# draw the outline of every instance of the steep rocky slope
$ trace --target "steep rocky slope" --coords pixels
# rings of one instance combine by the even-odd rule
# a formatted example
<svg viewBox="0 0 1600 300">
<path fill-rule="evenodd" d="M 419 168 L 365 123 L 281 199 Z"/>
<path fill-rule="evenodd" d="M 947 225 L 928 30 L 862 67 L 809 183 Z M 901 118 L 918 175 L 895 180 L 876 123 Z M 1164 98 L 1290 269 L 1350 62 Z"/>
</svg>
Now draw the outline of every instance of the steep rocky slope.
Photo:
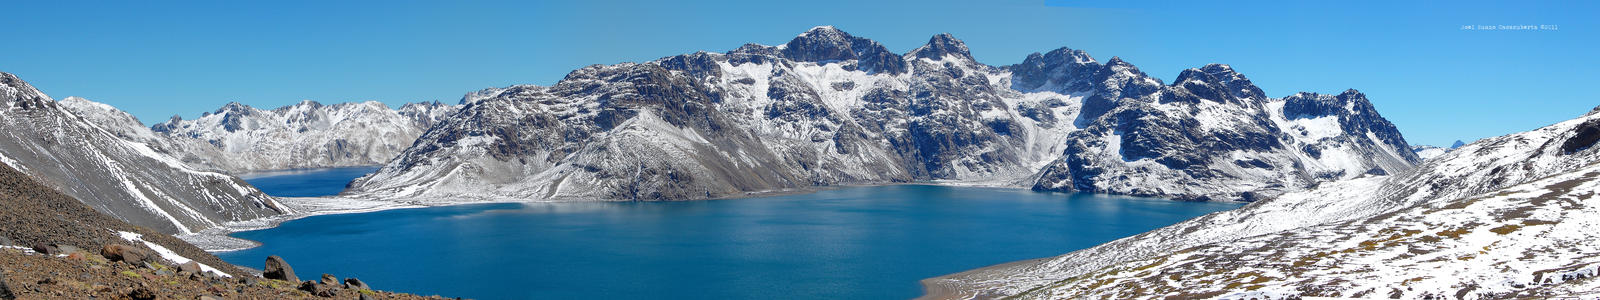
<svg viewBox="0 0 1600 300">
<path fill-rule="evenodd" d="M 436 102 L 407 104 L 396 110 L 378 102 L 345 103 L 325 105 L 312 101 L 304 101 L 297 104 L 269 110 L 258 109 L 237 103 L 231 103 L 213 112 L 207 113 L 194 120 L 186 120 L 176 117 L 145 130 L 170 141 L 165 144 L 180 145 L 173 152 L 198 165 L 236 173 L 267 170 L 378 165 L 388 161 L 414 142 L 417 137 L 443 117 L 454 112 L 457 107 Z M 121 118 L 107 118 L 111 122 Z"/>
<path fill-rule="evenodd" d="M 902 55 L 892 53 L 879 43 L 823 25 L 778 46 L 748 44 L 728 52 L 679 55 L 648 62 L 590 66 L 574 71 L 553 86 L 523 85 L 479 91 L 464 96 L 460 113 L 444 119 L 378 172 L 353 183 L 351 192 L 373 198 L 426 202 L 492 199 L 669 200 L 716 198 L 827 185 L 925 181 L 1033 187 L 1040 190 L 1081 191 L 1221 200 L 1259 200 L 1327 181 L 1408 171 L 1419 160 L 1392 125 L 1379 116 L 1364 94 L 1351 90 L 1337 95 L 1299 94 L 1279 99 L 1268 98 L 1243 75 L 1222 64 L 1182 71 L 1174 85 L 1166 85 L 1116 57 L 1103 64 L 1083 52 L 1064 48 L 1030 56 L 1021 64 L 999 68 L 975 62 L 965 44 L 946 33 L 932 37 L 927 44 Z"/>
<path fill-rule="evenodd" d="M 0 162 L 17 169 L 101 212 L 133 224 L 172 234 L 183 234 L 215 226 L 223 222 L 261 218 L 286 213 L 273 199 L 240 180 L 225 174 L 195 170 L 176 158 L 157 151 L 145 143 L 120 137 L 124 134 L 110 131 L 73 112 L 10 73 L 0 73 L 0 132 Z"/>
<path fill-rule="evenodd" d="M 1246 297 L 1287 298 L 1300 296 L 1501 298 L 1535 296 L 1593 296 L 1600 250 L 1590 244 L 1600 233 L 1593 221 L 1600 218 L 1600 211 L 1589 205 L 1600 186 L 1600 149 L 1593 147 L 1600 138 L 1599 108 L 1582 117 L 1527 132 L 1476 141 L 1422 164 L 1416 171 L 1392 176 L 1375 176 L 1325 184 L 1317 188 L 1251 204 L 1241 209 L 1208 215 L 1158 230 L 1057 257 L 1013 263 L 926 280 L 931 295 L 940 298 L 987 298 L 1010 296 L 1041 299 L 1103 297 Z"/>
</svg>

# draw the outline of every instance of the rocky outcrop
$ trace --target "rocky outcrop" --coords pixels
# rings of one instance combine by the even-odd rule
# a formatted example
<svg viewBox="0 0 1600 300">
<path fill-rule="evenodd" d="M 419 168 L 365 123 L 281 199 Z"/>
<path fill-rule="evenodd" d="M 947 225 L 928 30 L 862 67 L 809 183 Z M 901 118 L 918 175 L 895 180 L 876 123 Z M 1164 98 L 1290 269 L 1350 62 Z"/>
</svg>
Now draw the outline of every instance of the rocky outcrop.
<svg viewBox="0 0 1600 300">
<path fill-rule="evenodd" d="M 54 101 L 12 74 L 0 72 L 0 162 L 36 178 L 42 183 L 78 200 L 100 212 L 131 223 L 171 234 L 190 233 L 226 222 L 276 216 L 287 212 L 275 200 L 237 178 L 224 174 L 199 170 L 138 140 L 124 138 L 130 132 L 109 130 L 70 109 L 71 105 Z"/>
<path fill-rule="evenodd" d="M 281 280 L 292 282 L 299 282 L 299 279 L 294 272 L 292 267 L 280 257 L 274 255 L 266 258 L 266 259 L 263 271 L 263 278 Z"/>
<path fill-rule="evenodd" d="M 827 185 L 927 181 L 1030 187 L 1040 190 L 1092 192 L 1171 197 L 1194 200 L 1258 200 L 1336 180 L 1405 172 L 1420 160 L 1362 93 L 1351 90 L 1337 95 L 1304 93 L 1278 99 L 1268 98 L 1250 80 L 1227 65 L 1214 64 L 1184 71 L 1170 86 L 1116 57 L 1102 63 L 1083 52 L 1064 48 L 1030 56 L 1021 64 L 1001 68 L 973 61 L 966 45 L 948 34 L 933 36 L 925 46 L 894 56 L 877 43 L 825 25 L 806 32 L 781 46 L 746 45 L 725 53 L 693 53 L 646 62 L 591 66 L 576 70 L 552 86 L 523 85 L 479 91 L 463 96 L 460 113 L 447 117 L 379 171 L 352 183 L 350 193 L 371 198 L 417 202 L 550 199 L 557 200 L 682 200 L 730 197 Z"/>
</svg>

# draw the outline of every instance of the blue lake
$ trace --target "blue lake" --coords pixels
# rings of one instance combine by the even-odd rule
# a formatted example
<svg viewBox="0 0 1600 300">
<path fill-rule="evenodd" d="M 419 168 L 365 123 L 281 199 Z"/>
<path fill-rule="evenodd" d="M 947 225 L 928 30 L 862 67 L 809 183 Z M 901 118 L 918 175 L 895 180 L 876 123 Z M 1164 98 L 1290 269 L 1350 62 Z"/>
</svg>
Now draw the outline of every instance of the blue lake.
<svg viewBox="0 0 1600 300">
<path fill-rule="evenodd" d="M 281 197 L 308 197 L 336 195 L 342 191 L 348 183 L 355 179 L 378 170 L 380 167 L 347 167 L 336 168 L 278 171 L 240 175 L 240 177 L 269 195 Z"/>
<path fill-rule="evenodd" d="M 913 185 L 838 188 L 807 194 L 727 200 L 669 202 L 486 204 L 394 210 L 359 214 L 316 216 L 289 222 L 272 229 L 237 233 L 232 236 L 265 243 L 259 248 L 217 254 L 231 263 L 260 268 L 267 255 L 283 256 L 304 280 L 325 273 L 359 278 L 379 289 L 481 299 L 904 299 L 921 295 L 921 279 L 1012 261 L 1059 255 L 1209 213 L 1240 207 L 1238 203 L 1202 203 L 1084 194 L 1044 193 L 1024 190 Z"/>
</svg>

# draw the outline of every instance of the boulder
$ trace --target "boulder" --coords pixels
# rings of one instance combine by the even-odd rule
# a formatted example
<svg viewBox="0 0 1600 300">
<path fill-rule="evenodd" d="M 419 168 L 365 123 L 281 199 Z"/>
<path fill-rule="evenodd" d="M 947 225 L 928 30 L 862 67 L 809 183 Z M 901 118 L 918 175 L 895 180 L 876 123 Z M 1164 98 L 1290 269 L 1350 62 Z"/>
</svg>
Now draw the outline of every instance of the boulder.
<svg viewBox="0 0 1600 300">
<path fill-rule="evenodd" d="M 331 297 L 337 295 L 333 290 L 334 286 L 322 284 L 320 282 L 307 280 L 300 284 L 299 289 L 318 297 Z"/>
<path fill-rule="evenodd" d="M 127 293 L 126 296 L 128 299 L 141 300 L 152 300 L 156 299 L 156 294 L 148 288 L 142 287 L 138 287 Z"/>
<path fill-rule="evenodd" d="M 197 274 L 203 271 L 198 262 L 194 261 L 189 262 L 178 265 L 179 272 L 185 272 L 193 274 Z"/>
<path fill-rule="evenodd" d="M 52 244 L 40 243 L 36 243 L 30 248 L 34 251 L 41 254 L 54 255 L 60 253 L 60 249 Z"/>
<path fill-rule="evenodd" d="M 344 282 L 344 288 L 360 291 L 361 290 L 372 290 L 369 286 L 362 281 L 356 278 L 352 277 L 353 278 L 347 278 Z"/>
<path fill-rule="evenodd" d="M 151 257 L 150 253 L 145 250 L 126 245 L 118 244 L 108 244 L 101 250 L 101 255 L 112 261 L 122 261 L 131 264 L 137 265 L 149 261 Z"/>
<path fill-rule="evenodd" d="M 376 300 L 373 296 L 366 294 L 360 294 L 360 297 L 359 295 L 358 300 Z"/>
<path fill-rule="evenodd" d="M 292 282 L 299 282 L 300 280 L 295 274 L 291 266 L 284 261 L 281 257 L 275 255 L 267 257 L 262 276 L 268 279 L 274 279 Z"/>
<path fill-rule="evenodd" d="M 319 283 L 325 285 L 338 285 L 339 283 L 338 278 L 330 274 L 322 274 L 321 278 Z"/>
<path fill-rule="evenodd" d="M 4 270 L 0 270 L 0 299 L 6 300 L 10 300 L 15 299 L 15 295 L 11 291 L 5 281 Z"/>
</svg>

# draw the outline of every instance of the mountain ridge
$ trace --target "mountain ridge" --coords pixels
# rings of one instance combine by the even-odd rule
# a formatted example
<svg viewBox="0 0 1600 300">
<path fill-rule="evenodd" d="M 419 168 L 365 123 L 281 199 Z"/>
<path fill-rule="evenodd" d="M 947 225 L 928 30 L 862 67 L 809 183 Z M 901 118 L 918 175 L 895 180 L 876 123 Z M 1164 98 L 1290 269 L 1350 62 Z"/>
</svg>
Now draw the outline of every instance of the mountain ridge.
<svg viewBox="0 0 1600 300">
<path fill-rule="evenodd" d="M 1052 190 L 1159 196 L 1198 200 L 1254 200 L 1308 187 L 1320 182 L 1377 173 L 1402 173 L 1420 160 L 1359 91 L 1335 96 L 1291 95 L 1287 101 L 1265 97 L 1249 80 L 1226 65 L 1214 64 L 1184 71 L 1173 85 L 1166 85 L 1116 56 L 1102 65 L 1081 51 L 1064 48 L 1032 55 L 1017 65 L 998 67 L 973 62 L 964 44 L 948 34 L 934 35 L 926 45 L 903 54 L 891 53 L 879 43 L 820 25 L 779 46 L 748 44 L 724 53 L 697 52 L 640 63 L 593 65 L 575 70 L 552 86 L 521 85 L 483 90 L 463 96 L 461 113 L 439 124 L 379 171 L 352 184 L 349 194 L 371 198 L 525 199 L 678 200 L 713 198 L 824 185 L 951 180 Z M 1319 101 L 1340 101 L 1352 108 L 1321 112 L 1325 118 L 1307 121 L 1284 116 L 1279 105 L 1310 109 Z M 1132 161 L 1099 154 L 1135 149 Z M 1241 124 L 1251 128 L 1248 132 L 1229 132 L 1226 127 Z M 1220 173 L 1190 168 L 1226 166 Z M 1317 132 L 1287 133 L 1284 126 Z M 1161 147 L 1162 143 L 1196 145 L 1192 147 Z M 1161 179 L 1177 185 L 1148 185 Z M 1239 185 L 1264 178 L 1270 183 Z M 1136 135 L 1121 141 L 1123 132 Z"/>
</svg>

